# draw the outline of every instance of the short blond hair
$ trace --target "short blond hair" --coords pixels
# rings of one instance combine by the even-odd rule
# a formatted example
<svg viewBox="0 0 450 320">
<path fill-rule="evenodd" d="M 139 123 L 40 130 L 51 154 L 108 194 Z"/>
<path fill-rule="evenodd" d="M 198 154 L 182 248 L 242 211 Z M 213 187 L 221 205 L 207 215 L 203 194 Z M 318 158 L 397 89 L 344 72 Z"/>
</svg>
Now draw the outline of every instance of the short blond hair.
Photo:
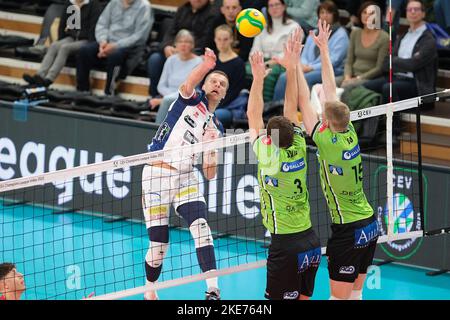
<svg viewBox="0 0 450 320">
<path fill-rule="evenodd" d="M 326 102 L 325 105 L 325 111 L 324 109 L 325 116 L 328 121 L 336 131 L 343 131 L 347 129 L 350 121 L 350 111 L 348 106 L 341 102 L 338 101 L 334 102 Z"/>
</svg>

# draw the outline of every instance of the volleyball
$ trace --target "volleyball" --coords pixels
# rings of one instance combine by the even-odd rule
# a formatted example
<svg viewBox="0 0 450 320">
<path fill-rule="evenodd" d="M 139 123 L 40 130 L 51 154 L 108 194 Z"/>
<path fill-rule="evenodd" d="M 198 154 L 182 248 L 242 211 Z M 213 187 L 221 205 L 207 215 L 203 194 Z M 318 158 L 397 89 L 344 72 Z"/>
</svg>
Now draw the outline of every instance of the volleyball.
<svg viewBox="0 0 450 320">
<path fill-rule="evenodd" d="M 236 27 L 239 33 L 246 37 L 251 38 L 255 37 L 262 32 L 266 25 L 266 20 L 263 14 L 259 10 L 252 8 L 248 8 L 250 9 L 245 9 L 241 11 L 238 15 L 236 19 Z"/>
</svg>

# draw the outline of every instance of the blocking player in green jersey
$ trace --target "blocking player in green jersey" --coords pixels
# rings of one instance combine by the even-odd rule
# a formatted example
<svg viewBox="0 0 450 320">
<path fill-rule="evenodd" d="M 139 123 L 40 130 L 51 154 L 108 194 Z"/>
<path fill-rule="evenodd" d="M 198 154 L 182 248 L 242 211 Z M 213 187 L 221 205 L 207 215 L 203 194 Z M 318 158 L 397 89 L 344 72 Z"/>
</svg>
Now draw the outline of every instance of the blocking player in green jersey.
<svg viewBox="0 0 450 320">
<path fill-rule="evenodd" d="M 298 100 L 297 92 L 296 69 L 301 50 L 301 41 L 303 34 L 300 28 L 290 36 L 285 46 L 283 58 L 273 58 L 287 70 L 287 83 L 284 110 L 284 116 L 273 117 L 268 121 L 266 134 L 260 134 L 264 127 L 263 116 L 263 88 L 264 78 L 271 71 L 265 69 L 263 54 L 259 52 L 254 53 L 250 59 L 253 77 L 247 112 L 253 149 L 258 160 L 258 178 L 260 189 L 261 211 L 264 225 L 270 231 L 272 238 L 267 261 L 267 283 L 265 297 L 269 299 L 279 300 L 284 299 L 296 299 L 305 300 L 310 298 L 313 294 L 315 278 L 321 257 L 320 242 L 311 226 L 308 189 L 306 185 L 307 165 L 306 143 L 302 132 L 298 126 L 297 105 Z"/>
<path fill-rule="evenodd" d="M 329 25 L 324 21 L 319 21 L 319 35 L 312 33 L 310 35 L 320 50 L 322 69 L 323 90 L 325 94 L 325 102 L 321 121 L 309 101 L 310 93 L 301 67 L 298 67 L 299 103 L 307 133 L 311 135 L 318 148 L 317 156 L 319 160 L 321 184 L 331 215 L 332 224 L 331 226 L 332 234 L 327 244 L 328 267 L 330 277 L 331 299 L 342 300 L 362 300 L 362 290 L 366 276 L 368 266 L 372 264 L 379 232 L 378 225 L 372 208 L 366 198 L 363 188 L 363 169 L 357 135 L 351 122 L 349 108 L 337 99 L 334 73 L 328 49 L 328 39 L 331 33 Z"/>
</svg>

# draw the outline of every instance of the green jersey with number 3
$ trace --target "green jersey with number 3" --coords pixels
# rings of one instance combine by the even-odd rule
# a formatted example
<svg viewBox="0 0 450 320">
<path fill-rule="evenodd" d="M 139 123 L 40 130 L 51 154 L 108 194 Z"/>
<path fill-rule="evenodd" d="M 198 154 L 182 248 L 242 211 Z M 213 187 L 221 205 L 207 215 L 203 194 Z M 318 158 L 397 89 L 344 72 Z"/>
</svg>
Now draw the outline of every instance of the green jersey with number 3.
<svg viewBox="0 0 450 320">
<path fill-rule="evenodd" d="M 363 168 L 357 134 L 351 122 L 346 132 L 334 133 L 325 125 L 319 121 L 313 131 L 312 137 L 318 148 L 317 155 L 320 167 L 320 173 L 322 188 L 330 210 L 332 222 L 336 224 L 342 224 L 354 222 L 368 218 L 373 215 L 373 210 L 368 202 L 363 189 Z"/>
<path fill-rule="evenodd" d="M 258 179 L 260 188 L 261 210 L 264 226 L 273 234 L 290 234 L 304 231 L 311 227 L 309 200 L 309 196 L 306 184 L 307 173 L 306 144 L 305 140 L 300 128 L 295 128 L 293 144 L 287 149 L 276 147 L 268 136 L 259 137 L 252 146 L 258 160 Z"/>
</svg>

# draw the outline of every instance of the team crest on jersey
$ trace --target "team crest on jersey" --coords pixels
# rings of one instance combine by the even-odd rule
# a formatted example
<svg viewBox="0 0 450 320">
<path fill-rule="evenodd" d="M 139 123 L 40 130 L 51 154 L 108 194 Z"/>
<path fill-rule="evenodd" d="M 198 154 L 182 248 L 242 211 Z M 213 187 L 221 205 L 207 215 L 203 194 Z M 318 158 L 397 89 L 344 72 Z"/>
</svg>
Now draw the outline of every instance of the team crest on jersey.
<svg viewBox="0 0 450 320">
<path fill-rule="evenodd" d="M 301 170 L 305 168 L 305 162 L 304 158 L 302 158 L 298 160 L 293 162 L 283 162 L 281 166 L 281 171 L 284 172 L 295 172 Z"/>
<path fill-rule="evenodd" d="M 265 178 L 265 184 L 269 186 L 276 187 L 278 187 L 278 179 L 271 177 L 266 175 Z"/>
<path fill-rule="evenodd" d="M 333 144 L 336 144 L 337 142 L 337 136 L 333 136 L 332 141 Z"/>
<path fill-rule="evenodd" d="M 353 149 L 344 151 L 343 152 L 342 156 L 342 160 L 351 160 L 359 156 L 360 154 L 360 149 L 359 145 L 356 145 Z"/>
<path fill-rule="evenodd" d="M 329 165 L 329 170 L 330 174 L 341 176 L 343 175 L 343 169 L 340 167 L 335 166 L 331 165 Z"/>
</svg>

